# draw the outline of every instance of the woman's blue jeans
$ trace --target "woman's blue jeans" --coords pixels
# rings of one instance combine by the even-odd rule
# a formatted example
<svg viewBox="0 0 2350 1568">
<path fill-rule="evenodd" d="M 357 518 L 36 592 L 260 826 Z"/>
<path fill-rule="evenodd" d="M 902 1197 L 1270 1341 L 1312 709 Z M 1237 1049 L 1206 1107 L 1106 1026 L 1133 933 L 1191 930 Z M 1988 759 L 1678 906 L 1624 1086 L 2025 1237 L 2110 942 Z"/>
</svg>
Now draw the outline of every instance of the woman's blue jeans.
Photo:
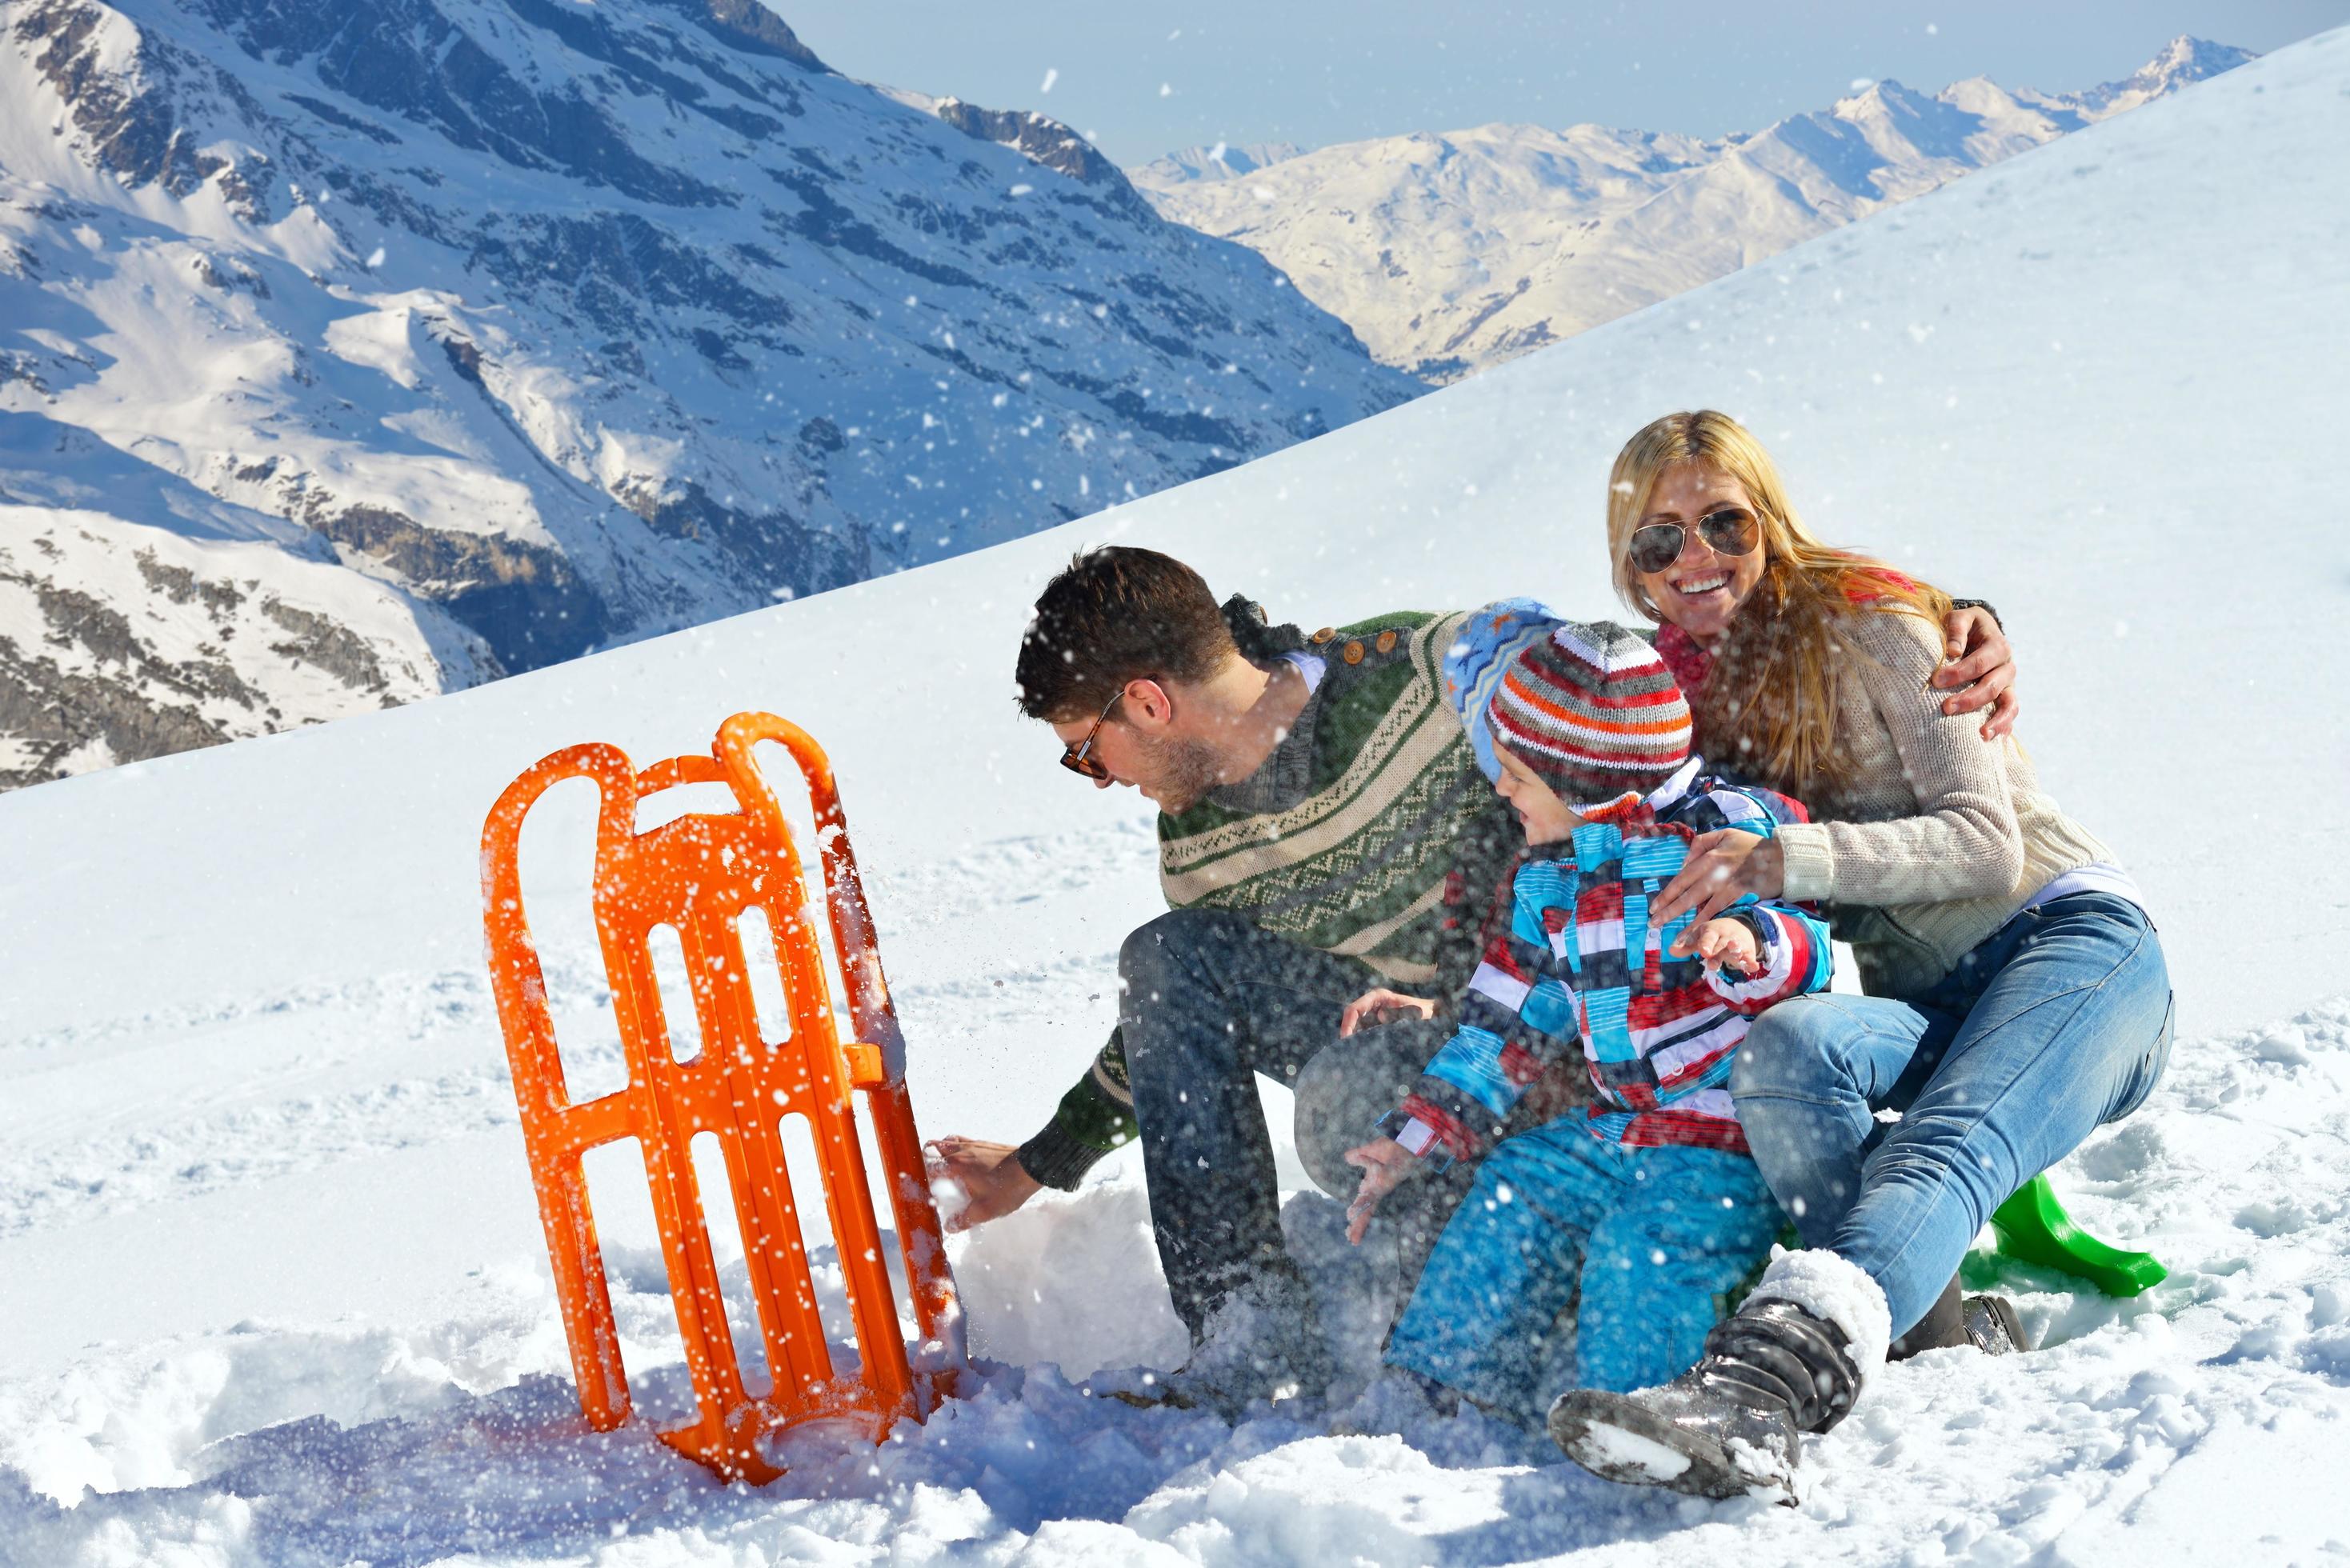
<svg viewBox="0 0 2350 1568">
<path fill-rule="evenodd" d="M 1992 1210 L 2032 1178 L 2066 1156 L 2097 1126 L 2126 1116 L 2147 1098 L 2168 1062 L 2172 994 L 2156 929 L 2135 903 L 2103 893 L 2079 893 L 2021 912 L 1968 954 L 1943 981 L 1913 1001 L 1821 993 L 1779 1004 L 1757 1019 L 1738 1054 L 1730 1087 L 1757 1165 L 1808 1247 L 1828 1247 L 1866 1271 L 1885 1289 L 1896 1336 L 1916 1324 L 1944 1288 Z"/>
</svg>

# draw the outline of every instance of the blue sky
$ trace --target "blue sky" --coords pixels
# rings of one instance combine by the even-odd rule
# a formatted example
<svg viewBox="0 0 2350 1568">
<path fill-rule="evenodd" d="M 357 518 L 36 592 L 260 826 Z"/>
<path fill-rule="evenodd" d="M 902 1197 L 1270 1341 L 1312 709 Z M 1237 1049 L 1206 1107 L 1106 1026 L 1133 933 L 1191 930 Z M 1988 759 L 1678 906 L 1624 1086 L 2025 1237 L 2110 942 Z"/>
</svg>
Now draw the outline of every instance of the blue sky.
<svg viewBox="0 0 2350 1568">
<path fill-rule="evenodd" d="M 996 5 L 967 0 L 768 0 L 830 65 L 854 77 L 999 108 L 1042 109 L 1089 133 L 1115 161 L 1132 165 L 1183 145 L 1291 140 L 1309 145 L 1507 120 L 1558 125 L 1586 121 L 1706 135 L 1759 128 L 1786 114 L 1826 107 L 1857 78 L 1892 77 L 1928 91 L 1980 73 L 2009 86 L 2067 91 L 2127 74 L 2180 32 L 2264 52 L 2350 20 L 2350 0 L 1976 0 L 1971 5 L 1874 5 L 1835 0 L 1787 7 L 1710 3 L 1436 6 L 1424 0 L 1022 0 Z"/>
</svg>

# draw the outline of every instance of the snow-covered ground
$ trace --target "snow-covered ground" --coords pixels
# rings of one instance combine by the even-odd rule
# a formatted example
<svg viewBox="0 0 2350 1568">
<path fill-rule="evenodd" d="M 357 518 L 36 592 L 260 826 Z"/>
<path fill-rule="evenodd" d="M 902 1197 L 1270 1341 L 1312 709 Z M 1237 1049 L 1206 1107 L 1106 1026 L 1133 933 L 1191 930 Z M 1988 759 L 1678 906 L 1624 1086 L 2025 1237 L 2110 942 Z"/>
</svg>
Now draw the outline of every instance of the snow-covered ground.
<svg viewBox="0 0 2350 1568">
<path fill-rule="evenodd" d="M 2350 1508 L 2334 1481 L 2350 1420 L 2350 832 L 2332 798 L 2348 763 L 2350 556 L 2334 517 L 2345 396 L 2332 358 L 2350 329 L 2350 31 L 2301 45 L 1565 345 L 1293 451 L 1053 534 L 420 705 L 19 792 L 0 806 L 0 1563 L 672 1563 L 1691 1560 L 1752 1563 L 2326 1561 L 2350 1549 Z M 2143 1113 L 2091 1140 L 2055 1177 L 2087 1224 L 2163 1255 L 2173 1275 L 2142 1300 L 2109 1303 L 2028 1271 L 2005 1276 L 2050 1348 L 2007 1362 L 1945 1352 L 1890 1371 L 1816 1455 L 1799 1508 L 1618 1492 L 1475 1418 L 1378 1439 L 1102 1404 L 1072 1386 L 1097 1366 L 1178 1357 L 1131 1158 L 957 1246 L 981 1372 L 969 1397 L 876 1450 L 811 1433 L 771 1488 L 722 1489 L 637 1427 L 593 1437 L 578 1422 L 479 952 L 474 850 L 482 815 L 509 777 L 556 745 L 603 738 L 640 760 L 696 748 L 737 708 L 783 711 L 832 748 L 910 1039 L 914 1104 L 927 1131 L 1024 1137 L 1099 1043 L 1118 939 L 1156 907 L 1148 818 L 1058 772 L 1050 736 L 1014 714 L 1009 668 L 1033 588 L 1075 545 L 1113 535 L 1169 548 L 1306 624 L 1534 590 L 1593 615 L 1611 612 L 1597 527 L 1607 460 L 1647 417 L 1694 402 L 1731 407 L 1773 443 L 1816 526 L 2000 606 L 2025 660 L 2028 742 L 2054 790 L 2138 871 L 2172 956 L 2183 1030 L 2168 1080 Z M 591 1075 L 613 1057 L 584 914 L 586 813 L 558 790 L 525 842 L 525 872 L 567 1044 Z M 679 1398 L 676 1352 L 641 1198 L 614 1168 L 597 1190 L 633 1370 L 651 1408 Z M 1329 1207 L 1304 1195 L 1290 1209 L 1301 1241 L 1327 1239 Z"/>
</svg>

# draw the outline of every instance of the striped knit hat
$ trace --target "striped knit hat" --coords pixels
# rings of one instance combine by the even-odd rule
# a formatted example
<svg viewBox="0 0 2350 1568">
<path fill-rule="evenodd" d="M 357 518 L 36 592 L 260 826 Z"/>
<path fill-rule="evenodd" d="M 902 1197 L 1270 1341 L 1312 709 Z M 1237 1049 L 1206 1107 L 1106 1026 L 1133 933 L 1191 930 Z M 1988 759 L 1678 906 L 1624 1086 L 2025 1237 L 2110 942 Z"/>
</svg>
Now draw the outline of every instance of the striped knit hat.
<svg viewBox="0 0 2350 1568">
<path fill-rule="evenodd" d="M 1651 646 L 1613 622 L 1578 623 L 1565 619 L 1535 600 L 1513 598 L 1472 613 L 1443 659 L 1446 696 L 1462 721 L 1477 760 L 1489 779 L 1499 779 L 1501 769 L 1492 749 L 1496 738 L 1572 805 L 1596 805 L 1632 791 L 1646 794 L 1665 783 L 1688 759 L 1691 735 L 1690 708 L 1668 669 Z"/>
</svg>

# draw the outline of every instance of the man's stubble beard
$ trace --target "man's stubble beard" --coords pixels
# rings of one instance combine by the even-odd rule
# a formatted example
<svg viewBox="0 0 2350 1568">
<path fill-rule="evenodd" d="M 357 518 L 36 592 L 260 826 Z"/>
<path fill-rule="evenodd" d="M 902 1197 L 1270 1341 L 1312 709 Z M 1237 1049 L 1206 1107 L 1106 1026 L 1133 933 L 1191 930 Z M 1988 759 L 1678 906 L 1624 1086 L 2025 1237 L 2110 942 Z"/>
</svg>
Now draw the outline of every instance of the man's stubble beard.
<svg viewBox="0 0 2350 1568">
<path fill-rule="evenodd" d="M 1161 740 L 1148 743 L 1146 753 L 1150 772 L 1149 792 L 1164 814 L 1179 815 L 1196 804 L 1222 782 L 1222 759 L 1211 746 L 1201 741 L 1188 738 Z"/>
</svg>

